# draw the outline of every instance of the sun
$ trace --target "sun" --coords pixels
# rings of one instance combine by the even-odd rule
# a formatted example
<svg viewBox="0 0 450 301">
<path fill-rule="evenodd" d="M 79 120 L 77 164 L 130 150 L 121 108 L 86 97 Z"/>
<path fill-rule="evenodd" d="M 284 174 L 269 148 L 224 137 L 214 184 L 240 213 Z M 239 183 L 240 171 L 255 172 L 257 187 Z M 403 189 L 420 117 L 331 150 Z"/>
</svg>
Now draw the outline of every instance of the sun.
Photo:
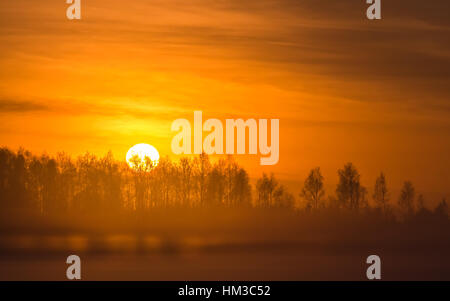
<svg viewBox="0 0 450 301">
<path fill-rule="evenodd" d="M 149 171 L 154 167 L 158 165 L 160 156 L 156 148 L 151 145 L 145 143 L 141 143 L 135 145 L 129 149 L 126 155 L 126 160 L 130 168 L 137 170 Z"/>
</svg>

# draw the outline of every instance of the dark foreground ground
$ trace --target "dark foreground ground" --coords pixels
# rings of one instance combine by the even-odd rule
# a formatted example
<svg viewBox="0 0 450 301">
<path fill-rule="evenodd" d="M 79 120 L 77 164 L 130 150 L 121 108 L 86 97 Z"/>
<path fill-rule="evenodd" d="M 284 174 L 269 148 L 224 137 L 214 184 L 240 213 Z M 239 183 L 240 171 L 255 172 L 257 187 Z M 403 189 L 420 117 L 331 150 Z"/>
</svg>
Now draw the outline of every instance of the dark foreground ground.
<svg viewBox="0 0 450 301">
<path fill-rule="evenodd" d="M 179 210 L 175 212 L 157 212 L 138 218 L 134 216 L 111 217 L 44 219 L 11 218 L 9 222 L 2 221 L 0 240 L 0 280 L 66 280 L 66 257 L 73 254 L 81 257 L 82 280 L 366 280 L 366 258 L 370 255 L 378 255 L 381 259 L 382 280 L 450 280 L 450 225 L 448 220 L 437 220 L 433 217 L 403 222 L 388 221 L 373 215 L 331 214 L 305 215 L 281 211 L 222 211 L 216 212 Z"/>
<path fill-rule="evenodd" d="M 365 254 L 342 254 L 338 255 L 316 254 L 303 254 L 295 252 L 262 252 L 250 253 L 246 252 L 229 254 L 220 252 L 211 254 L 181 254 L 165 256 L 156 254 L 146 255 L 96 255 L 92 254 L 81 256 L 82 264 L 82 280 L 89 280 L 366 280 L 365 273 L 367 265 L 365 261 Z M 450 261 L 444 257 L 440 259 L 422 255 L 380 255 L 382 260 L 382 280 L 450 280 Z M 4 256 L 0 258 L 0 280 L 65 280 L 65 272 L 67 267 L 65 254 L 51 256 Z"/>
</svg>

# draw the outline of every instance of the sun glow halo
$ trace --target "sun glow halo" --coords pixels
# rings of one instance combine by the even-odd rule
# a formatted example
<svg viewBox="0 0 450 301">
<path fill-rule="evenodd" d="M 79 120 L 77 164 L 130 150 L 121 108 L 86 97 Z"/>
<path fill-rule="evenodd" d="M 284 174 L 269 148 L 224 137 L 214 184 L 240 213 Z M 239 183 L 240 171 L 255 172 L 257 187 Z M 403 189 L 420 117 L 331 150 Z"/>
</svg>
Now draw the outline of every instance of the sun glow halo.
<svg viewBox="0 0 450 301">
<path fill-rule="evenodd" d="M 157 166 L 159 162 L 159 157 L 160 159 L 159 153 L 156 148 L 148 144 L 144 143 L 140 143 L 135 145 L 129 149 L 126 155 L 126 160 L 130 168 L 137 170 L 149 170 L 153 167 Z"/>
</svg>

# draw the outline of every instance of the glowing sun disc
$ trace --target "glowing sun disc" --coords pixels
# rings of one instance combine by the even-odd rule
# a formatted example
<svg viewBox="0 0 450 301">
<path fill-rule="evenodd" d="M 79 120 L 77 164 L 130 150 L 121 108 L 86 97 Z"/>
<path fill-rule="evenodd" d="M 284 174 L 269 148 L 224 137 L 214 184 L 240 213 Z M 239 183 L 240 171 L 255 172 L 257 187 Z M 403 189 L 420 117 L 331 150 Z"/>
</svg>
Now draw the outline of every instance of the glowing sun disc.
<svg viewBox="0 0 450 301">
<path fill-rule="evenodd" d="M 141 143 L 135 145 L 129 149 L 126 155 L 126 160 L 129 166 L 134 169 L 142 169 L 147 170 L 157 165 L 159 162 L 160 155 L 156 148 L 151 145 L 145 143 Z"/>
</svg>

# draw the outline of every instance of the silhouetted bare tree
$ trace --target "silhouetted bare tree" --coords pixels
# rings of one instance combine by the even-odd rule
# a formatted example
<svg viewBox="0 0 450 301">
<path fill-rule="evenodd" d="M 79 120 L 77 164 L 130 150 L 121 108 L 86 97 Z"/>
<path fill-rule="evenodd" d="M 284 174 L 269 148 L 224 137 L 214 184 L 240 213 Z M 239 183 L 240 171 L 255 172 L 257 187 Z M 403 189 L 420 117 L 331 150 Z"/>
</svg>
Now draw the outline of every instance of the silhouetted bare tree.
<svg viewBox="0 0 450 301">
<path fill-rule="evenodd" d="M 444 198 L 437 206 L 435 209 L 435 214 L 442 218 L 443 218 L 447 219 L 449 214 L 449 208 L 446 199 Z"/>
<path fill-rule="evenodd" d="M 358 172 L 352 163 L 347 163 L 344 168 L 338 170 L 339 181 L 336 190 L 337 197 L 339 201 L 344 207 L 349 209 L 356 210 L 367 205 L 366 195 L 367 191 L 360 183 L 360 176 Z"/>
<path fill-rule="evenodd" d="M 293 207 L 295 202 L 293 195 L 287 192 L 283 185 L 280 185 L 275 178 L 274 174 L 271 174 L 269 178 L 264 172 L 262 176 L 256 183 L 256 188 L 258 196 L 257 205 L 265 208 L 274 207 Z"/>
<path fill-rule="evenodd" d="M 210 171 L 211 165 L 208 155 L 205 153 L 203 153 L 194 159 L 194 172 L 196 180 L 196 190 L 198 198 L 199 204 L 200 206 L 204 205 L 207 185 L 207 176 Z"/>
<path fill-rule="evenodd" d="M 405 181 L 402 189 L 400 195 L 398 202 L 399 207 L 401 208 L 404 214 L 408 216 L 412 216 L 414 212 L 414 206 L 415 190 L 412 183 L 409 181 Z"/>
<path fill-rule="evenodd" d="M 263 173 L 262 177 L 257 181 L 256 186 L 257 191 L 258 195 L 258 205 L 264 207 L 269 208 L 272 204 L 273 198 L 273 194 L 277 185 L 278 185 L 277 180 L 276 182 L 273 172 L 268 178 L 267 174 Z"/>
<path fill-rule="evenodd" d="M 417 200 L 417 211 L 421 211 L 425 209 L 425 200 L 423 194 L 419 194 Z"/>
<path fill-rule="evenodd" d="M 179 183 L 181 190 L 181 199 L 182 205 L 189 205 L 191 200 L 191 194 L 193 182 L 193 167 L 191 161 L 187 158 L 181 158 L 179 167 L 180 179 Z"/>
<path fill-rule="evenodd" d="M 381 173 L 377 178 L 375 182 L 373 197 L 373 199 L 378 207 L 382 210 L 383 214 L 386 214 L 389 204 L 388 205 L 389 199 L 389 192 L 387 188 L 386 179 L 384 173 Z"/>
<path fill-rule="evenodd" d="M 318 209 L 320 205 L 325 194 L 324 186 L 323 181 L 324 179 L 320 171 L 320 167 L 315 167 L 317 168 L 312 169 L 307 177 L 304 182 L 303 187 L 299 196 L 304 199 L 307 203 L 307 208 Z"/>
</svg>

